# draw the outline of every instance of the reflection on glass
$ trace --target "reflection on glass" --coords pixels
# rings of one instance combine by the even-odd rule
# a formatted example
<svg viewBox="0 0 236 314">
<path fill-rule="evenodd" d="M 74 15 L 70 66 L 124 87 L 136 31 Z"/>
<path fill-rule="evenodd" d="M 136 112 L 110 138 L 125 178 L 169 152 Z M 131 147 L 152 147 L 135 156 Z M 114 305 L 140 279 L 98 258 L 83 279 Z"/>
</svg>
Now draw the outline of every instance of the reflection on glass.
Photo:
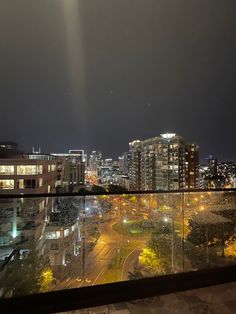
<svg viewBox="0 0 236 314">
<path fill-rule="evenodd" d="M 133 195 L 114 195 L 63 197 L 8 199 L 2 199 L 0 203 L 0 254 L 1 262 L 4 266 L 0 273 L 1 297 L 8 297 L 16 295 L 79 287 L 154 276 L 162 276 L 167 274 L 232 264 L 236 256 L 235 251 L 236 193 L 227 191 L 226 192 L 170 193 L 137 194 Z M 9 260 L 4 265 L 5 258 L 10 256 Z M 29 275 L 25 276 L 27 269 Z"/>
</svg>

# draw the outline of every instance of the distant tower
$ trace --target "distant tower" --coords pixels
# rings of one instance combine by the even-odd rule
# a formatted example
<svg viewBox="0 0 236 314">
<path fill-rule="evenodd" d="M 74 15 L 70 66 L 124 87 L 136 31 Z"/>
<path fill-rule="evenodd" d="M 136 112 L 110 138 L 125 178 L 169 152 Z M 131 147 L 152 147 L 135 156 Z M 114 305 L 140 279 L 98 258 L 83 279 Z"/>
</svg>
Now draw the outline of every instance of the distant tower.
<svg viewBox="0 0 236 314">
<path fill-rule="evenodd" d="M 37 152 L 33 146 L 32 148 L 32 153 L 35 154 L 41 154 L 41 148 L 39 147 Z"/>
<path fill-rule="evenodd" d="M 217 168 L 218 162 L 216 158 L 212 158 L 214 157 L 211 155 L 210 155 L 208 160 L 209 174 L 213 176 L 216 176 L 217 174 Z"/>
</svg>

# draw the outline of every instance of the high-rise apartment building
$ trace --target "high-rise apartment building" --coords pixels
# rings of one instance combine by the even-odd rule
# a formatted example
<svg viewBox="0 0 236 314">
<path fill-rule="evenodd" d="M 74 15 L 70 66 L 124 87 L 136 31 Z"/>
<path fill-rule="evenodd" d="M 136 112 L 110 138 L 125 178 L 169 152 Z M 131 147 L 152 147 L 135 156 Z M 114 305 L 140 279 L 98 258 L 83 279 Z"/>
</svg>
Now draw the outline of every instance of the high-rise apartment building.
<svg viewBox="0 0 236 314">
<path fill-rule="evenodd" d="M 130 182 L 129 186 L 131 191 L 132 190 L 141 190 L 141 157 L 142 147 L 142 143 L 139 139 L 129 143 L 129 150 L 127 158 L 128 158 L 128 175 Z"/>
<path fill-rule="evenodd" d="M 185 163 L 185 181 L 184 188 L 187 189 L 200 188 L 199 171 L 199 149 L 197 145 L 193 143 L 186 145 L 185 154 L 184 165 Z"/>
<path fill-rule="evenodd" d="M 134 141 L 129 144 L 128 162 L 130 186 L 130 190 L 166 190 L 189 189 L 196 188 L 198 187 L 199 159 L 198 145 L 188 143 L 180 136 L 173 133 L 166 133 L 159 136 L 141 141 Z"/>
<path fill-rule="evenodd" d="M 70 190 L 71 192 L 74 188 L 76 189 L 84 185 L 85 181 L 85 166 L 84 151 L 82 150 L 69 150 L 69 153 L 51 153 L 51 155 L 55 157 L 57 159 L 58 163 L 58 174 L 60 183 L 60 187 L 66 190 Z"/>
<path fill-rule="evenodd" d="M 102 152 L 98 151 L 92 151 L 92 152 L 89 158 L 88 162 L 88 166 L 89 170 L 94 171 L 96 172 L 98 169 L 102 164 Z"/>
</svg>

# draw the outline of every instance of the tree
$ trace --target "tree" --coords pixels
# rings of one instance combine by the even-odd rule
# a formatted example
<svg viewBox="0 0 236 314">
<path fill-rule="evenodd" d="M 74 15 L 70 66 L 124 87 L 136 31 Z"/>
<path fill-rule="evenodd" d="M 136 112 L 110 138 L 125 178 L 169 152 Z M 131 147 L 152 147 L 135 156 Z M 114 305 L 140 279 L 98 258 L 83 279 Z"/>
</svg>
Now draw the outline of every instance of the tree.
<svg viewBox="0 0 236 314">
<path fill-rule="evenodd" d="M 159 221 L 156 222 L 155 225 L 154 229 L 153 234 L 152 236 L 154 237 L 160 235 L 167 235 L 172 233 L 172 226 L 171 221 L 165 222 L 163 222 L 159 220 Z"/>
<path fill-rule="evenodd" d="M 155 251 L 148 247 L 149 248 L 145 248 L 141 254 L 140 253 L 139 261 L 150 273 L 155 274 L 165 274 L 166 272 L 166 267 L 165 260 L 161 257 L 159 257 L 157 253 Z"/>
<path fill-rule="evenodd" d="M 128 272 L 128 279 L 131 280 L 141 279 L 144 278 L 144 274 L 142 272 L 141 267 L 135 266 L 135 267 L 133 271 L 134 272 Z"/>
<path fill-rule="evenodd" d="M 108 192 L 113 193 L 118 193 L 122 194 L 127 192 L 127 189 L 121 186 L 117 185 L 109 185 L 108 188 Z"/>
<path fill-rule="evenodd" d="M 183 255 L 182 244 L 182 240 L 173 229 L 174 226 L 172 225 L 171 221 L 167 222 L 161 222 L 159 221 L 156 226 L 153 232 L 149 241 L 148 245 L 156 254 L 158 258 L 163 260 L 162 266 L 163 266 L 166 273 L 168 273 L 172 270 L 173 271 L 178 268 L 182 266 Z"/>
<path fill-rule="evenodd" d="M 208 212 L 204 214 L 199 215 L 199 213 L 192 216 L 192 218 L 189 222 L 189 227 L 190 231 L 186 239 L 196 246 L 202 247 L 206 246 L 207 248 L 209 244 L 213 246 L 221 246 L 222 258 L 224 255 L 225 243 L 234 233 L 234 224 L 230 220 L 216 215 Z"/>
<path fill-rule="evenodd" d="M 46 292 L 51 290 L 55 281 L 55 278 L 54 278 L 52 269 L 49 267 L 43 269 L 42 270 L 39 277 L 38 281 L 39 285 L 39 291 L 42 292 Z"/>
<path fill-rule="evenodd" d="M 51 279 L 53 276 L 52 271 L 49 263 L 49 259 L 42 256 L 39 256 L 35 250 L 32 250 L 27 256 L 22 259 L 18 258 L 11 263 L 7 268 L 3 277 L 4 286 L 6 295 L 10 294 L 14 296 L 19 295 L 24 295 L 36 293 L 40 291 L 46 289 L 46 284 L 50 289 L 49 284 L 49 277 L 47 277 L 47 282 L 43 280 L 44 275 L 46 275 L 45 271 L 51 271 Z M 40 285 L 43 284 L 43 286 Z"/>
<path fill-rule="evenodd" d="M 78 192 L 78 193 L 83 195 L 84 194 L 89 194 L 89 191 L 84 187 L 83 187 L 79 189 Z"/>
<path fill-rule="evenodd" d="M 231 239 L 230 240 L 226 247 L 225 251 L 225 255 L 229 257 L 236 258 L 236 242 L 234 237 Z"/>
<path fill-rule="evenodd" d="M 106 189 L 100 186 L 94 185 L 93 185 L 91 189 L 92 192 L 95 193 L 107 193 Z"/>
</svg>

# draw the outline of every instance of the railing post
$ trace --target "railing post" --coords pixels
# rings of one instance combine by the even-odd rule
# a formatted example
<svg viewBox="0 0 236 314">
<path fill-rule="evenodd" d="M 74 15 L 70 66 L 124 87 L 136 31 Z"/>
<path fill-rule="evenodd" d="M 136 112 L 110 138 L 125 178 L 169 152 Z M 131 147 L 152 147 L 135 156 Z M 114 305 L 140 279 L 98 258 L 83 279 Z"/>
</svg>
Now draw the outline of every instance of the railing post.
<svg viewBox="0 0 236 314">
<path fill-rule="evenodd" d="M 172 272 L 174 272 L 174 249 L 175 243 L 174 245 L 174 240 L 175 234 L 174 236 L 175 231 L 174 222 L 173 207 L 172 210 L 172 217 L 171 221 L 172 235 L 172 241 L 171 258 Z"/>
<path fill-rule="evenodd" d="M 82 230 L 82 277 L 85 277 L 85 213 L 86 215 L 85 206 L 85 197 L 87 196 L 83 196 L 83 200 L 82 217 L 82 225 L 83 223 Z"/>
<path fill-rule="evenodd" d="M 184 230 L 184 220 L 185 216 L 184 207 L 184 200 L 185 192 L 182 192 L 181 195 L 181 209 L 182 225 L 182 246 L 181 244 L 182 252 L 182 270 L 184 273 L 185 265 L 185 259 L 184 254 L 185 256 L 184 246 L 185 242 L 184 239 L 185 235 Z"/>
</svg>

